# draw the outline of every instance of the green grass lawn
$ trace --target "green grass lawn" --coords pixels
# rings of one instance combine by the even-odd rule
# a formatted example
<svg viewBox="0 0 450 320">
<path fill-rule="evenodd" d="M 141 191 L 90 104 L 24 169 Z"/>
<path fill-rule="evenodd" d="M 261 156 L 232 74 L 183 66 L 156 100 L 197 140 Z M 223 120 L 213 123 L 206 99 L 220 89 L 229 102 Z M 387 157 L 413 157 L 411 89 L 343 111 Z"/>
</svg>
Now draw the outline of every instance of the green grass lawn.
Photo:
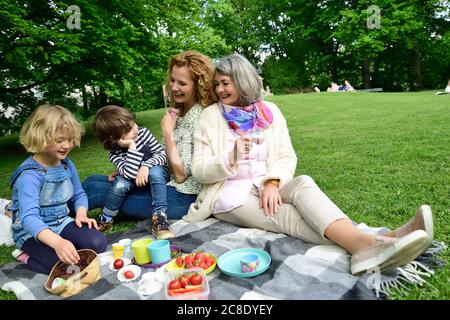
<svg viewBox="0 0 450 320">
<path fill-rule="evenodd" d="M 408 220 L 415 212 L 417 206 L 424 203 L 432 205 L 435 222 L 435 238 L 448 244 L 450 239 L 449 221 L 450 203 L 450 96 L 436 96 L 433 91 L 414 93 L 318 93 L 278 96 L 270 97 L 282 110 L 287 120 L 292 140 L 299 160 L 295 174 L 309 174 L 333 201 L 356 222 L 364 222 L 370 226 L 384 226 L 394 229 Z M 70 156 L 77 166 L 81 179 L 95 173 L 108 173 L 113 169 L 102 146 L 88 133 L 84 138 L 81 148 L 73 150 Z M 0 198 L 10 198 L 11 192 L 8 186 L 8 177 L 26 156 L 16 136 L 0 138 Z M 393 295 L 391 299 L 450 299 L 450 266 L 441 269 L 422 287 L 412 287 L 403 295 Z M 139 124 L 146 126 L 160 138 L 159 123 L 163 110 L 138 113 Z M 0 247 L 0 265 L 13 261 L 10 254 L 13 247 Z M 136 221 L 122 219 L 118 226 L 123 229 L 132 228 Z M 14 295 L 0 291 L 0 299 L 15 299 Z M 441 257 L 448 262 L 450 258 L 448 249 Z"/>
</svg>

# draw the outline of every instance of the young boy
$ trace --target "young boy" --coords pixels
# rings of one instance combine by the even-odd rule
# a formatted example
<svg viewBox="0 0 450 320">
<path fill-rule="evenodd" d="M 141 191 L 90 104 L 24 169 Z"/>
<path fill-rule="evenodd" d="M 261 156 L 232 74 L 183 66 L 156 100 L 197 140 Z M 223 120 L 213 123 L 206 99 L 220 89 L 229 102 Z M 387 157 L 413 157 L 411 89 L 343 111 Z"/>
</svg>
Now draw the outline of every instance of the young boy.
<svg viewBox="0 0 450 320">
<path fill-rule="evenodd" d="M 150 183 L 152 202 L 152 233 L 159 239 L 174 237 L 166 216 L 167 206 L 167 192 L 168 170 L 165 166 L 167 157 L 164 149 L 147 128 L 139 127 L 135 121 L 135 115 L 125 108 L 113 105 L 109 105 L 99 109 L 94 120 L 93 129 L 95 134 L 103 144 L 104 148 L 110 151 L 109 159 L 117 167 L 117 174 L 114 178 L 111 189 L 99 220 L 99 230 L 106 231 L 112 229 L 112 222 L 128 192 L 136 187 L 143 187 Z"/>
</svg>

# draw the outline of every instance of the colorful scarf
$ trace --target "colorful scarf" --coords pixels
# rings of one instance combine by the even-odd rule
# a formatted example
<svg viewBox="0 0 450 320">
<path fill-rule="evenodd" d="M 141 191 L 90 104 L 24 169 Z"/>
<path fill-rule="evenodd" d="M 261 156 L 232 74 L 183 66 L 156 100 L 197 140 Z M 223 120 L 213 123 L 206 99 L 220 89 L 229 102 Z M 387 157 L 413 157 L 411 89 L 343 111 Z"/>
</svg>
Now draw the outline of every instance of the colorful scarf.
<svg viewBox="0 0 450 320">
<path fill-rule="evenodd" d="M 222 109 L 222 113 L 230 128 L 240 135 L 248 133 L 265 129 L 273 122 L 273 117 L 272 113 L 268 107 L 264 104 L 262 100 L 258 100 L 248 106 L 242 107 L 238 107 L 226 105 L 220 102 Z"/>
</svg>

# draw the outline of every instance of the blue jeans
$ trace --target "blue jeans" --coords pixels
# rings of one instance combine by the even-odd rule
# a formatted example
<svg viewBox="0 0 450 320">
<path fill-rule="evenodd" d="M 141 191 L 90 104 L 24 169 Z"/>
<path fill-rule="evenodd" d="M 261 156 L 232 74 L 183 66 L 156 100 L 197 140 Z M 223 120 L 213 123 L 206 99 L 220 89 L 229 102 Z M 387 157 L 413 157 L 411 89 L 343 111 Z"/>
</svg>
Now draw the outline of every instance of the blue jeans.
<svg viewBox="0 0 450 320">
<path fill-rule="evenodd" d="M 169 173 L 167 167 L 163 166 L 153 166 L 149 171 L 148 179 L 150 188 L 152 213 L 162 211 L 167 211 L 167 189 L 166 184 L 169 179 Z M 137 187 L 135 181 L 123 177 L 119 175 L 115 177 L 114 181 L 112 183 L 110 191 L 106 199 L 102 213 L 106 214 L 112 217 L 115 217 L 125 198 L 129 192 Z"/>
<path fill-rule="evenodd" d="M 125 197 L 119 209 L 119 212 L 128 216 L 139 219 L 150 218 L 153 212 L 152 207 L 153 199 L 149 185 L 141 188 L 137 187 L 130 191 Z M 99 208 L 103 208 L 107 200 L 111 185 L 106 175 L 90 175 L 82 183 L 83 188 L 88 196 L 89 210 Z M 179 219 L 186 214 L 191 203 L 196 202 L 197 194 L 184 194 L 177 191 L 174 187 L 166 186 L 167 190 L 167 215 L 169 219 Z"/>
</svg>

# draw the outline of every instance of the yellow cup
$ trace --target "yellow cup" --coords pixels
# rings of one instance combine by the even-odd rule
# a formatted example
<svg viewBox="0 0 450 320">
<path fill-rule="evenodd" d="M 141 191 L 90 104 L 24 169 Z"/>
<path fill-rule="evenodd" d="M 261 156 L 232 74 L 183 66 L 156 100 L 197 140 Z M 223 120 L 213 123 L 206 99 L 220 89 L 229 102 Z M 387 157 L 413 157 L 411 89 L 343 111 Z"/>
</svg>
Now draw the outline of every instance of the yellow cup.
<svg viewBox="0 0 450 320">
<path fill-rule="evenodd" d="M 112 243 L 112 248 L 114 259 L 118 259 L 122 257 L 124 253 L 125 248 L 124 244 L 118 243 L 114 243 L 113 245 Z"/>
<path fill-rule="evenodd" d="M 149 238 L 145 238 L 147 239 L 142 239 L 134 241 L 131 246 L 135 259 L 136 263 L 139 264 L 146 264 L 150 262 L 151 260 L 150 256 L 148 252 L 147 247 L 153 240 Z"/>
</svg>

